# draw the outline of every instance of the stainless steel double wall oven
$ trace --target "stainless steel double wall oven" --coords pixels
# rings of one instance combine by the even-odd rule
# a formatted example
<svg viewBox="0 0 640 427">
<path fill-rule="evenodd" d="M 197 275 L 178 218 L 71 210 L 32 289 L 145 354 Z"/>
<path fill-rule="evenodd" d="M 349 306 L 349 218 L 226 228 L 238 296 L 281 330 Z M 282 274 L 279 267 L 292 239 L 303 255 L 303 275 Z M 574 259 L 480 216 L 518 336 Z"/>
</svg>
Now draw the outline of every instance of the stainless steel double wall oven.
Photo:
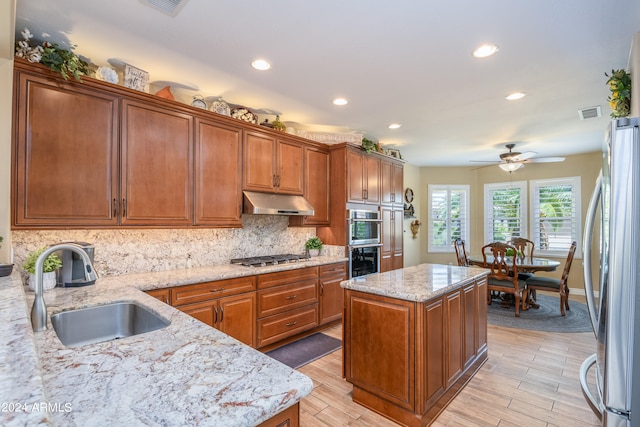
<svg viewBox="0 0 640 427">
<path fill-rule="evenodd" d="M 381 223 L 382 221 L 379 210 L 375 209 L 368 210 L 364 209 L 349 209 L 347 221 L 350 272 L 350 278 L 376 273 L 380 271 L 381 239 Z"/>
</svg>

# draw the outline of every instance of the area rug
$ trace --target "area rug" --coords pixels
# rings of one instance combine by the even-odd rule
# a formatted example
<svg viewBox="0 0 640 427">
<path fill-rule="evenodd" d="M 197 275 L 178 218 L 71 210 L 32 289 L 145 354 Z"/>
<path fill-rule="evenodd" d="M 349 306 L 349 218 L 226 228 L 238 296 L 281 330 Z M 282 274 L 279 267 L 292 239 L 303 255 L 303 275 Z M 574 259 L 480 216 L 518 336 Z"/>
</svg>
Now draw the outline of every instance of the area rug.
<svg viewBox="0 0 640 427">
<path fill-rule="evenodd" d="M 317 333 L 288 344 L 284 346 L 265 353 L 267 355 L 294 369 L 296 369 L 341 348 L 341 340 L 329 336 L 321 333 Z"/>
<path fill-rule="evenodd" d="M 560 309 L 559 298 L 538 293 L 537 302 L 540 306 L 537 310 L 532 308 L 526 311 L 520 310 L 520 317 L 515 317 L 515 307 L 506 308 L 502 307 L 499 301 L 493 300 L 492 304 L 488 306 L 488 324 L 506 327 L 549 332 L 588 332 L 592 331 L 592 327 L 586 305 L 572 300 L 569 301 L 570 310 L 566 310 L 566 317 L 561 316 Z"/>
</svg>

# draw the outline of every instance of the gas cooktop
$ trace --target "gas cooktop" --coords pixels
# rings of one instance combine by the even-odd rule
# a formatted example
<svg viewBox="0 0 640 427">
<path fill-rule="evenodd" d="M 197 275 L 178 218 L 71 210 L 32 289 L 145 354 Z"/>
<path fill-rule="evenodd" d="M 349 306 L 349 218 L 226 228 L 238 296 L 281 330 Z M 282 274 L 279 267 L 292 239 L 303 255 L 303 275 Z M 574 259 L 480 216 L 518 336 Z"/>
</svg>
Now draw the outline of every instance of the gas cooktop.
<svg viewBox="0 0 640 427">
<path fill-rule="evenodd" d="M 281 255 L 276 255 L 252 257 L 245 258 L 231 259 L 230 263 L 245 266 L 252 266 L 256 267 L 282 264 L 307 261 L 310 256 L 303 254 L 279 254 Z"/>
</svg>

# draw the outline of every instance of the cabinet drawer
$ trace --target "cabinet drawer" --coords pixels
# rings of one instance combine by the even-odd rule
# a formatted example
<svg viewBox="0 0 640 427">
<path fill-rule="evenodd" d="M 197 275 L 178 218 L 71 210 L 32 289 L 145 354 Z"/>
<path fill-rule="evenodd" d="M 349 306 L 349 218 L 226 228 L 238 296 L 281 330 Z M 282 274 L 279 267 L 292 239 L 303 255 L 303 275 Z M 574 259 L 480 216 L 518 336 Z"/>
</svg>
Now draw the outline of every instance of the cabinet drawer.
<svg viewBox="0 0 640 427">
<path fill-rule="evenodd" d="M 327 276 L 332 275 L 330 276 L 342 274 L 346 275 L 347 270 L 346 263 L 342 262 L 343 263 L 338 263 L 319 266 L 319 276 Z"/>
<path fill-rule="evenodd" d="M 259 289 L 298 282 L 308 279 L 314 279 L 318 277 L 318 267 L 306 267 L 308 268 L 297 269 L 271 273 L 263 274 L 258 276 L 257 285 Z"/>
<path fill-rule="evenodd" d="M 315 327 L 318 325 L 318 303 L 313 304 L 262 319 L 258 321 L 258 347 L 262 347 L 269 344 L 273 343 Z"/>
<path fill-rule="evenodd" d="M 314 303 L 318 301 L 317 288 L 317 279 L 311 279 L 301 283 L 297 283 L 289 285 L 285 285 L 258 292 L 258 318 L 279 313 L 291 309 Z"/>
<path fill-rule="evenodd" d="M 207 282 L 191 285 L 172 287 L 171 298 L 171 305 L 176 306 L 214 299 L 219 297 L 243 293 L 255 290 L 256 281 L 255 276 L 242 277 L 217 281 Z"/>
</svg>

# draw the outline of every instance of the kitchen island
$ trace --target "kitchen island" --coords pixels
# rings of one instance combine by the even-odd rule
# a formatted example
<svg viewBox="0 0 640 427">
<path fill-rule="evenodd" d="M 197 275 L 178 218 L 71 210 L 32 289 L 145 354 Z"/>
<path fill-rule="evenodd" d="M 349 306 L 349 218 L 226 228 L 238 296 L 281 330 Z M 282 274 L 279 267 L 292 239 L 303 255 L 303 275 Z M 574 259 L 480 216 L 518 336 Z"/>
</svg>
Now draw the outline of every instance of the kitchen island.
<svg viewBox="0 0 640 427">
<path fill-rule="evenodd" d="M 34 293 L 28 291 L 17 272 L 0 279 L 0 337 L 5 344 L 0 349 L 0 398 L 2 405 L 0 424 L 5 426 L 42 425 L 67 426 L 119 425 L 163 425 L 238 426 L 279 425 L 290 416 L 293 426 L 297 418 L 299 401 L 313 390 L 313 384 L 309 378 L 254 349 L 143 292 L 174 286 L 304 268 L 310 266 L 344 262 L 345 258 L 317 257 L 307 262 L 260 268 L 227 265 L 99 278 L 95 285 L 81 288 L 55 288 L 44 293 L 49 317 L 57 312 L 117 302 L 133 302 L 144 306 L 170 323 L 167 327 L 131 337 L 78 347 L 65 347 L 59 340 L 48 319 L 49 330 L 34 334 L 28 317 Z"/>
<path fill-rule="evenodd" d="M 343 323 L 343 367 L 346 380 L 353 384 L 353 400 L 384 416 L 404 425 L 419 426 L 429 425 L 463 387 L 487 359 L 487 269 L 446 265 L 422 264 L 416 266 L 355 278 L 341 283 L 345 293 L 345 311 Z"/>
</svg>

